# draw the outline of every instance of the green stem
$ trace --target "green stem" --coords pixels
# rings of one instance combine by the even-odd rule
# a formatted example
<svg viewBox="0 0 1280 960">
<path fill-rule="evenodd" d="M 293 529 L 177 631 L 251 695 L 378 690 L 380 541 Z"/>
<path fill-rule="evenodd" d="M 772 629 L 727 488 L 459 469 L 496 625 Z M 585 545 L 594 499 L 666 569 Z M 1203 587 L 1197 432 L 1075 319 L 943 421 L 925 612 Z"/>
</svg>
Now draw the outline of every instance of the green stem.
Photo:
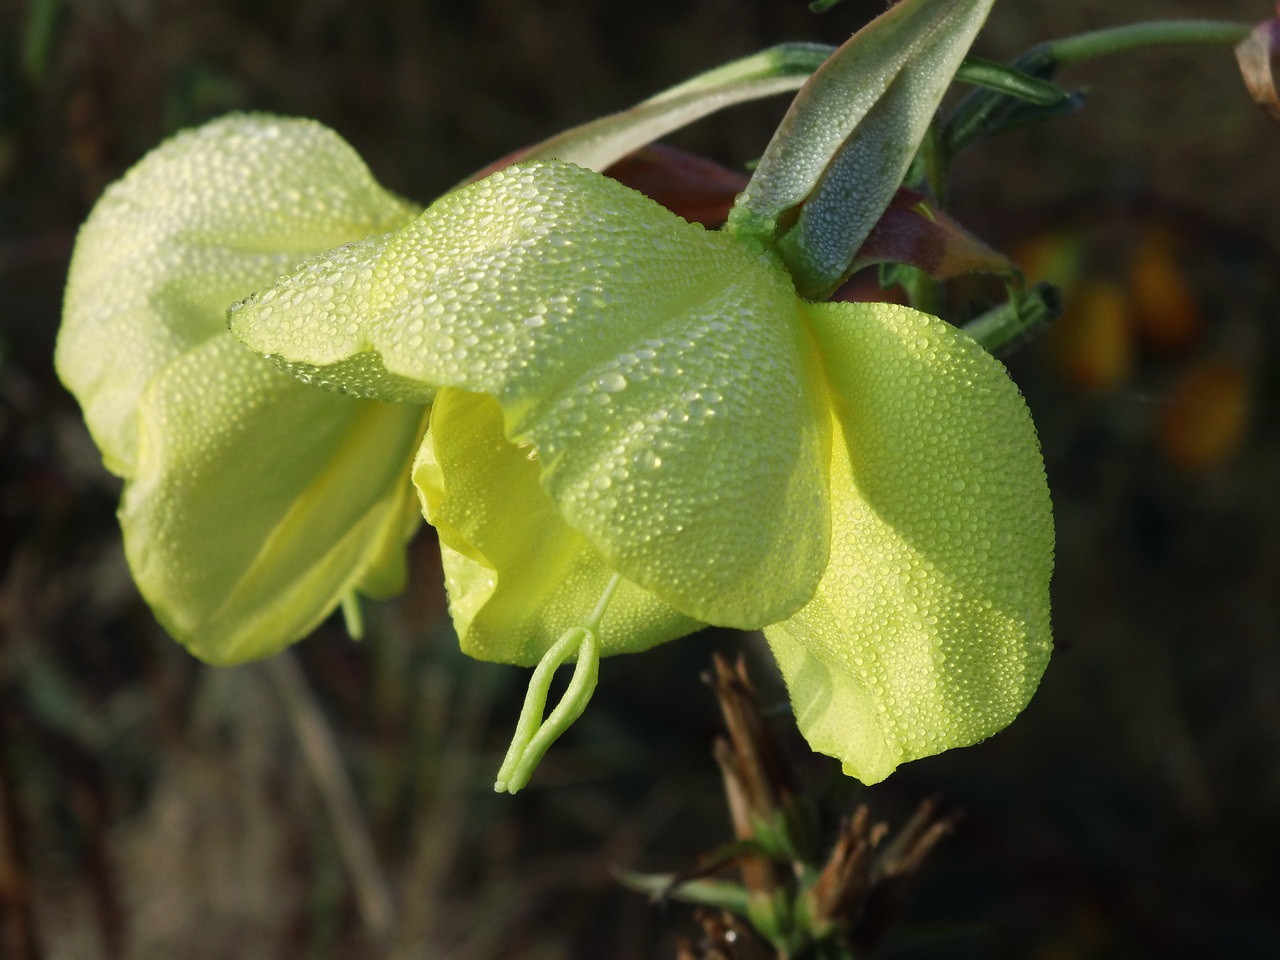
<svg viewBox="0 0 1280 960">
<path fill-rule="evenodd" d="M 1063 68 L 1080 62 L 1152 47 L 1175 45 L 1225 45 L 1238 43 L 1252 31 L 1248 24 L 1211 20 L 1171 20 L 1145 22 L 1108 28 L 1041 43 L 1029 49 L 1010 64 L 1013 69 L 1041 79 L 1050 80 Z M 1083 103 L 1078 94 L 1056 104 L 1035 104 L 989 89 L 979 89 L 967 96 L 944 123 L 941 134 L 940 160 L 945 170 L 960 151 L 976 142 L 1013 128 L 1074 113 Z"/>
<path fill-rule="evenodd" d="M 1152 21 L 1102 29 L 1048 42 L 1040 47 L 1049 53 L 1055 66 L 1059 68 L 1083 61 L 1150 47 L 1174 45 L 1234 45 L 1248 36 L 1252 29 L 1252 25 L 1236 22 L 1203 19 L 1193 20 Z"/>
<path fill-rule="evenodd" d="M 990 353 L 997 354 L 1004 348 L 1017 344 L 1054 319 L 1061 311 L 1061 302 L 1057 289 L 1046 283 L 1039 283 L 1023 292 L 1012 291 L 1009 300 L 965 324 L 962 329 Z"/>
<path fill-rule="evenodd" d="M 619 573 L 613 573 L 606 585 L 598 602 L 584 625 L 587 630 L 594 632 L 598 631 L 605 612 L 610 601 L 620 582 L 620 577 Z"/>
</svg>

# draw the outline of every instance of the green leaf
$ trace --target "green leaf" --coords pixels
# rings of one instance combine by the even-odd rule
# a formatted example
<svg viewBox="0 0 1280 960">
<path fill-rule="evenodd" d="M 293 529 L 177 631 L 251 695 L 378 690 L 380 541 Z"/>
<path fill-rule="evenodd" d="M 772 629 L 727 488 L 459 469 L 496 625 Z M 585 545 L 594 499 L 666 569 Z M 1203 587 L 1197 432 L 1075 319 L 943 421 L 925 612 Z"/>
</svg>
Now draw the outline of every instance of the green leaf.
<svg viewBox="0 0 1280 960">
<path fill-rule="evenodd" d="M 827 439 L 812 346 L 795 318 L 798 305 L 783 268 L 727 236 L 689 224 L 628 188 L 578 167 L 554 162 L 510 168 L 443 198 L 374 254 L 331 267 L 317 260 L 231 314 L 232 331 L 260 352 L 331 378 L 361 353 L 377 354 L 377 365 L 398 378 L 494 395 L 502 405 L 507 439 L 527 446 L 539 457 L 542 484 L 569 525 L 589 541 L 609 566 L 695 620 L 753 629 L 791 614 L 808 600 L 826 562 L 828 523 L 823 495 Z M 374 292 L 358 296 L 359 311 L 333 291 L 367 282 Z M 361 379 L 359 390 L 377 392 L 378 381 Z"/>
<path fill-rule="evenodd" d="M 730 217 L 733 230 L 778 246 L 803 296 L 820 300 L 829 295 L 846 276 L 855 254 L 901 184 L 941 100 L 994 0 L 902 0 L 852 37 L 811 78 L 797 96 Z M 800 208 L 792 224 L 789 213 Z"/>
<path fill-rule="evenodd" d="M 956 75 L 956 80 L 1039 106 L 1061 106 L 1072 99 L 1072 94 L 1060 88 L 1048 80 L 1019 69 L 1015 66 L 972 56 L 965 58 Z"/>
<path fill-rule="evenodd" d="M 827 45 L 808 43 L 785 43 L 712 69 L 629 108 L 573 128 L 516 153 L 483 172 L 487 173 L 518 161 L 561 159 L 599 172 L 630 153 L 712 113 L 733 105 L 797 90 L 835 49 Z"/>
<path fill-rule="evenodd" d="M 165 628 L 202 660 L 225 665 L 265 656 L 305 636 L 353 589 L 380 596 L 396 592 L 403 586 L 405 541 L 420 520 L 407 473 L 426 422 L 423 407 L 356 400 L 308 387 L 263 361 L 229 336 L 212 338 L 173 362 L 150 384 L 143 397 L 137 474 L 127 486 L 120 511 L 126 550 L 136 582 Z"/>
<path fill-rule="evenodd" d="M 475 658 L 532 666 L 567 631 L 585 623 L 613 574 L 596 551 L 566 524 L 539 483 L 538 463 L 504 437 L 501 408 L 492 397 L 445 388 L 432 408 L 430 428 L 412 473 L 428 519 L 440 534 L 452 618 L 464 651 Z M 701 624 L 676 612 L 645 590 L 625 580 L 618 584 L 597 631 L 604 655 L 642 650 L 697 630 Z"/>
<path fill-rule="evenodd" d="M 831 564 L 812 602 L 793 617 L 765 631 L 788 685 L 799 726 L 813 749 L 842 759 L 846 772 L 869 784 L 882 780 L 900 763 L 981 740 L 1006 726 L 1022 709 L 1036 688 L 1050 653 L 1048 585 L 1052 567 L 1053 533 L 1049 498 L 1035 434 L 1025 403 L 999 363 L 960 331 L 925 314 L 885 304 L 822 304 L 809 308 L 813 331 L 821 346 L 834 402 L 836 437 L 832 459 L 833 543 Z"/>
<path fill-rule="evenodd" d="M 134 470 L 138 430 L 137 409 L 145 385 L 170 362 L 211 337 L 226 336 L 224 313 L 228 305 L 319 252 L 404 224 L 418 209 L 380 188 L 356 153 L 332 131 L 312 121 L 256 115 L 233 115 L 179 134 L 152 152 L 105 192 L 78 235 L 71 265 L 55 359 L 58 375 L 78 400 L 108 468 L 128 478 Z"/>
<path fill-rule="evenodd" d="M 744 918 L 750 914 L 750 895 L 741 883 L 716 879 L 700 879 L 680 881 L 677 874 L 643 874 L 638 872 L 621 870 L 616 873 L 619 881 L 634 890 L 648 894 L 656 900 L 672 899 L 730 911 Z"/>
</svg>

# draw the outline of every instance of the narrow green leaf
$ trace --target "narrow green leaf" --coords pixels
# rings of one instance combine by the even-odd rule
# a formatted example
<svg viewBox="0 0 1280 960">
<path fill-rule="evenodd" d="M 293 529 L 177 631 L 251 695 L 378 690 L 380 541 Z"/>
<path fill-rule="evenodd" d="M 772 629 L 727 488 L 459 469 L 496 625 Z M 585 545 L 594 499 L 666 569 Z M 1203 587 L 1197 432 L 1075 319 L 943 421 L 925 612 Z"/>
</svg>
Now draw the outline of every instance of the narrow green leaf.
<svg viewBox="0 0 1280 960">
<path fill-rule="evenodd" d="M 1060 315 L 1062 311 L 1061 295 L 1057 288 L 1044 281 L 1024 290 L 1010 290 L 1008 301 L 966 322 L 961 329 L 989 352 L 998 356 L 1027 340 Z"/>
<path fill-rule="evenodd" d="M 1041 106 L 1050 106 L 1060 104 L 1070 99 L 1072 95 L 1049 81 L 1018 69 L 1014 66 L 976 57 L 970 56 L 965 58 L 956 75 L 956 81 L 977 86 Z"/>
<path fill-rule="evenodd" d="M 1010 66 L 1024 75 L 1048 80 L 1070 65 L 1099 57 L 1120 55 L 1164 45 L 1228 45 L 1244 39 L 1249 31 L 1249 25 L 1225 21 L 1181 19 L 1125 24 L 1058 39 L 1033 46 L 1014 60 Z M 1010 97 L 1011 91 L 985 89 L 972 92 L 945 121 L 940 138 L 944 155 L 951 157 L 969 145 L 1011 129 L 1072 114 L 1084 106 L 1084 95 L 1078 91 L 1058 102 L 1031 103 L 1027 98 Z"/>
<path fill-rule="evenodd" d="M 646 874 L 630 871 L 618 871 L 618 880 L 632 889 L 659 899 L 668 898 L 710 907 L 728 910 L 744 918 L 748 916 L 750 908 L 750 898 L 747 891 L 741 884 L 723 880 L 703 879 L 679 882 L 676 874 Z"/>
</svg>

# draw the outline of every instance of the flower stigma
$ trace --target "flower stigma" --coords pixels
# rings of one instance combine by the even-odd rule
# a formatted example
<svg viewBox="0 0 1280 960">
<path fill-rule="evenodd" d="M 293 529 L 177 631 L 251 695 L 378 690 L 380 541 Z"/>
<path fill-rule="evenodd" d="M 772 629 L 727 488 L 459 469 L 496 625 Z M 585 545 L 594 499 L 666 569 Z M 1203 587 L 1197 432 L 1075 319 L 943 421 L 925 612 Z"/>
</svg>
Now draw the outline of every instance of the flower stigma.
<svg viewBox="0 0 1280 960">
<path fill-rule="evenodd" d="M 547 750 L 583 713 L 597 684 L 600 646 L 597 634 L 600 623 L 621 577 L 615 572 L 608 581 L 595 607 L 584 625 L 570 628 L 545 653 L 532 674 L 513 738 L 498 773 L 494 788 L 496 792 L 516 793 L 528 783 L 536 767 Z M 556 671 L 566 660 L 575 655 L 577 659 L 569 685 L 550 715 L 543 719 L 550 684 Z"/>
</svg>

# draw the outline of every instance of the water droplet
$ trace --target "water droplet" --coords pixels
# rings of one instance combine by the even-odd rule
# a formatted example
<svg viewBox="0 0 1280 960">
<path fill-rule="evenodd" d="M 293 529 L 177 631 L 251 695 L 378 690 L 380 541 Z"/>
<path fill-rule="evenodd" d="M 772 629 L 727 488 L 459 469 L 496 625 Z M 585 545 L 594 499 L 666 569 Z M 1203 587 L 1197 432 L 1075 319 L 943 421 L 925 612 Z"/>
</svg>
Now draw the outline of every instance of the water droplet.
<svg viewBox="0 0 1280 960">
<path fill-rule="evenodd" d="M 609 393 L 615 393 L 624 389 L 627 385 L 627 380 L 622 374 L 616 371 L 609 371 L 601 376 L 597 382 L 598 387 L 602 390 Z"/>
</svg>

